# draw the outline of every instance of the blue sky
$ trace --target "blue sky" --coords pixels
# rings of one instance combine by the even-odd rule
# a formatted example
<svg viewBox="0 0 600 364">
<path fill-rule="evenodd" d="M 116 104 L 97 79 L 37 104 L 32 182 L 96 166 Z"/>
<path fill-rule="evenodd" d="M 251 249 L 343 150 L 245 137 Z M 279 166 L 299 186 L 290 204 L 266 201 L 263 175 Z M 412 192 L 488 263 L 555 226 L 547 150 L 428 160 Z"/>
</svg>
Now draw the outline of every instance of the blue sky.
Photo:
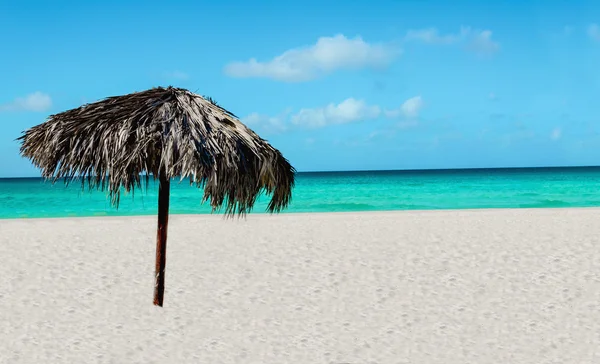
<svg viewBox="0 0 600 364">
<path fill-rule="evenodd" d="M 600 86 L 600 1 L 372 1 L 236 1 L 208 2 L 178 1 L 176 5 L 155 1 L 31 1 L 0 2 L 0 81 L 0 156 L 0 177 L 37 176 L 38 172 L 19 155 L 16 139 L 24 129 L 43 122 L 48 115 L 103 98 L 170 84 L 213 97 L 281 150 L 299 171 L 336 170 L 491 167 L 573 165 L 597 165 L 600 161 Z"/>
</svg>

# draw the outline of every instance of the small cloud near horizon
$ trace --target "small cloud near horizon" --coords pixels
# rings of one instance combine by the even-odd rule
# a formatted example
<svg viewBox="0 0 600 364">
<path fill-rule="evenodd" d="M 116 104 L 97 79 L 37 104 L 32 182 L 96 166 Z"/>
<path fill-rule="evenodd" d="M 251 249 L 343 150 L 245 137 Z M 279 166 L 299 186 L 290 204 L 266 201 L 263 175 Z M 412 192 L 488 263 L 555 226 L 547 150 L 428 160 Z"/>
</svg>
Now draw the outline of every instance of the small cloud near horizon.
<svg viewBox="0 0 600 364">
<path fill-rule="evenodd" d="M 390 110 L 386 110 L 385 113 L 386 117 L 391 118 L 395 118 L 403 116 L 408 119 L 413 119 L 418 117 L 420 112 L 424 105 L 423 100 L 421 96 L 416 96 L 406 100 L 398 109 Z"/>
<path fill-rule="evenodd" d="M 331 103 L 325 107 L 313 108 L 304 108 L 291 117 L 291 123 L 295 125 L 300 125 L 312 128 L 316 128 L 334 124 L 344 124 L 363 120 L 367 120 L 377 118 L 381 113 L 381 109 L 377 106 L 368 105 L 364 100 L 358 100 L 353 98 L 349 98 L 337 104 Z"/>
<path fill-rule="evenodd" d="M 264 115 L 254 112 L 241 119 L 242 122 L 249 127 L 252 128 L 259 126 L 267 132 L 275 133 L 279 133 L 283 132 L 287 130 L 287 126 L 285 122 L 287 112 L 281 115 L 275 116 L 270 116 Z"/>
<path fill-rule="evenodd" d="M 0 104 L 0 111 L 26 111 L 41 112 L 50 109 L 52 105 L 52 101 L 51 97 L 47 94 L 37 91 L 26 96 L 17 98 L 12 101 L 8 103 Z"/>
<path fill-rule="evenodd" d="M 337 104 L 331 103 L 325 106 L 313 108 L 302 108 L 298 112 L 291 114 L 287 112 L 281 115 L 273 117 L 252 113 L 241 120 L 250 127 L 259 126 L 274 132 L 282 132 L 288 130 L 288 124 L 311 129 L 321 128 L 330 125 L 338 125 L 377 119 L 381 117 L 392 119 L 400 118 L 402 119 L 398 126 L 404 128 L 417 125 L 418 117 L 421 110 L 425 105 L 421 96 L 415 96 L 404 101 L 398 109 L 388 110 L 383 111 L 381 107 L 377 105 L 371 105 L 363 100 L 350 97 Z"/>
<path fill-rule="evenodd" d="M 406 117 L 409 118 L 413 118 L 417 117 L 420 111 L 423 107 L 423 100 L 421 96 L 416 96 L 405 101 L 401 106 L 401 110 Z"/>
</svg>

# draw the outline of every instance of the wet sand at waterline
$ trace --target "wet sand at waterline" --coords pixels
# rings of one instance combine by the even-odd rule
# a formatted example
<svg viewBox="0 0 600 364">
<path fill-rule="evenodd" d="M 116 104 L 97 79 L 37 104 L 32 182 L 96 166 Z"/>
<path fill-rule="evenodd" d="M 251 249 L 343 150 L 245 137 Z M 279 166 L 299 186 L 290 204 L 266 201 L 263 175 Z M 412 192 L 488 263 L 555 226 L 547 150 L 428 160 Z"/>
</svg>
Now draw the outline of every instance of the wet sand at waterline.
<svg viewBox="0 0 600 364">
<path fill-rule="evenodd" d="M 122 217 L 0 220 L 0 363 L 357 363 L 600 363 L 600 209 L 518 209 L 262 215 L 250 215 L 244 220 L 225 220 L 219 215 L 171 215 L 169 223 L 165 301 L 163 309 L 152 305 L 156 217 Z"/>
</svg>

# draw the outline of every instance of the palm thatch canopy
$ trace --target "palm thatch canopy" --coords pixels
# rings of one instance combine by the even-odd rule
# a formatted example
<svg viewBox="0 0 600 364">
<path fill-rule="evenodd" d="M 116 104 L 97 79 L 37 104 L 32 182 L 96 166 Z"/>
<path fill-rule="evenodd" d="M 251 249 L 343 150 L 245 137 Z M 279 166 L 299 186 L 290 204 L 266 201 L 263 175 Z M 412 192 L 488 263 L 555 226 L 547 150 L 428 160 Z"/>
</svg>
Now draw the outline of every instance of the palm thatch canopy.
<svg viewBox="0 0 600 364">
<path fill-rule="evenodd" d="M 42 176 L 54 180 L 79 178 L 91 188 L 108 189 L 113 204 L 118 207 L 121 187 L 128 192 L 140 187 L 142 175 L 164 176 L 169 179 L 175 177 L 188 178 L 199 187 L 204 187 L 204 201 L 209 201 L 213 211 L 224 206 L 226 215 L 244 214 L 251 210 L 261 191 L 273 196 L 267 208 L 268 212 L 278 212 L 289 204 L 294 183 L 295 170 L 280 152 L 239 121 L 237 117 L 211 100 L 184 89 L 171 87 L 158 87 L 146 91 L 108 98 L 51 116 L 47 121 L 28 130 L 18 139 L 22 141 L 21 153 L 42 170 Z"/>
</svg>

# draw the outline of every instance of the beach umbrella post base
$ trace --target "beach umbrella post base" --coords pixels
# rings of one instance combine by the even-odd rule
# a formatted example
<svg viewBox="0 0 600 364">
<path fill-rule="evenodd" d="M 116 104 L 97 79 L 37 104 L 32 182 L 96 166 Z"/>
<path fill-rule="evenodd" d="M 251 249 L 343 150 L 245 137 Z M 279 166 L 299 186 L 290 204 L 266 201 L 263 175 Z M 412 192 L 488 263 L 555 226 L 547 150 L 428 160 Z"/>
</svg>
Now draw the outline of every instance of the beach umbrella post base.
<svg viewBox="0 0 600 364">
<path fill-rule="evenodd" d="M 153 301 L 154 305 L 161 307 L 163 306 L 165 282 L 166 249 L 167 239 L 168 220 L 170 193 L 170 182 L 169 178 L 165 177 L 164 173 L 160 173 L 159 180 L 158 213 L 158 221 L 157 232 L 156 249 L 155 278 L 154 297 Z"/>
</svg>

